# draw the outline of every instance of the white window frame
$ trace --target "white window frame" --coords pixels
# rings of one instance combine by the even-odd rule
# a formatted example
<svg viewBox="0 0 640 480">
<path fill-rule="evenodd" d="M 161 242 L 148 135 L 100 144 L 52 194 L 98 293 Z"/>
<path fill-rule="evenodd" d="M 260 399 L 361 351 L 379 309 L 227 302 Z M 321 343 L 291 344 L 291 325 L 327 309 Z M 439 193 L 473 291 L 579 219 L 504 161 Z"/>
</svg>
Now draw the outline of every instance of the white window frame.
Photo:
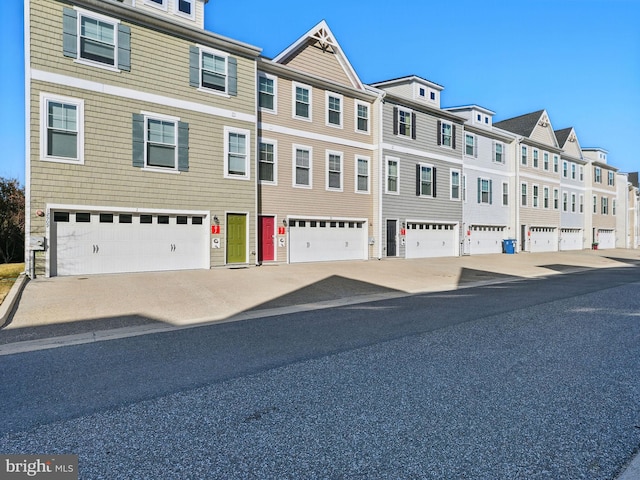
<svg viewBox="0 0 640 480">
<path fill-rule="evenodd" d="M 608 171 L 608 178 L 607 185 L 610 186 L 615 186 L 615 173 L 612 171 Z"/>
<path fill-rule="evenodd" d="M 570 165 L 571 169 L 571 179 L 574 180 L 576 179 L 576 164 L 572 162 Z"/>
<path fill-rule="evenodd" d="M 614 216 L 616 215 L 617 203 L 616 198 L 613 198 L 612 201 L 612 215 Z"/>
<path fill-rule="evenodd" d="M 144 163 L 143 170 L 170 173 L 179 173 L 178 168 L 178 124 L 181 118 L 152 112 L 141 111 L 144 119 Z M 148 152 L 148 120 L 155 120 L 174 123 L 174 163 L 173 167 L 166 167 L 155 165 L 149 165 Z"/>
<path fill-rule="evenodd" d="M 191 5 L 191 12 L 190 14 L 180 11 L 179 6 L 179 1 L 181 0 L 174 0 L 174 13 L 178 16 L 186 18 L 191 20 L 195 20 L 196 6 L 196 0 L 183 0 L 187 2 Z"/>
<path fill-rule="evenodd" d="M 507 182 L 502 182 L 502 206 L 508 207 L 509 203 L 509 183 Z"/>
<path fill-rule="evenodd" d="M 244 180 L 250 180 L 251 176 L 250 171 L 251 145 L 250 130 L 224 126 L 224 178 Z M 245 136 L 245 173 L 244 175 L 233 174 L 229 173 L 229 159 L 230 151 L 229 138 L 230 134 L 236 134 Z"/>
<path fill-rule="evenodd" d="M 225 52 L 214 49 L 201 45 L 197 45 L 199 52 L 199 65 L 198 63 L 199 85 L 198 90 L 204 92 L 225 97 L 230 99 L 229 90 L 229 54 Z M 224 74 L 225 80 L 225 87 L 224 91 L 205 86 L 202 83 L 203 71 L 202 62 L 204 54 L 208 55 L 212 55 L 216 57 L 224 58 L 225 64 L 225 70 Z"/>
<path fill-rule="evenodd" d="M 555 188 L 553 190 L 553 208 L 554 210 L 558 210 L 559 208 L 559 189 Z"/>
<path fill-rule="evenodd" d="M 397 107 L 397 116 L 398 136 L 412 138 L 412 132 L 413 124 L 412 126 L 413 118 L 413 112 L 407 108 Z M 405 114 L 409 120 L 408 119 L 408 123 L 404 122 L 405 123 L 401 122 L 402 114 Z M 404 125 L 409 127 L 405 129 L 405 133 L 402 133 L 402 126 Z"/>
<path fill-rule="evenodd" d="M 85 100 L 40 92 L 40 160 L 61 163 L 66 163 L 80 165 L 84 165 L 84 101 Z M 77 158 L 51 156 L 47 154 L 48 146 L 48 105 L 49 101 L 72 105 L 76 107 L 76 140 L 77 144 L 76 149 Z"/>
<path fill-rule="evenodd" d="M 563 191 L 562 194 L 562 211 L 564 212 L 568 212 L 568 203 L 569 201 L 568 192 Z"/>
<path fill-rule="evenodd" d="M 355 155 L 355 182 L 354 189 L 355 193 L 362 194 L 370 194 L 371 180 L 371 158 L 367 156 L 359 155 Z M 359 169 L 359 163 L 360 159 L 366 161 L 367 165 L 367 171 L 366 175 L 367 181 L 367 185 L 366 190 L 359 189 L 359 182 L 358 182 L 360 174 Z"/>
<path fill-rule="evenodd" d="M 344 99 L 343 95 L 328 91 L 325 91 L 325 125 L 334 128 L 343 129 L 344 104 Z M 330 122 L 330 113 L 336 111 L 330 109 L 330 99 L 333 98 L 339 100 L 340 108 L 338 112 L 339 120 L 338 124 Z"/>
<path fill-rule="evenodd" d="M 277 98 L 278 86 L 277 77 L 264 72 L 258 72 L 258 108 L 261 112 L 265 112 L 273 114 L 277 114 Z M 260 78 L 264 78 L 273 81 L 273 108 L 271 109 L 261 106 L 260 105 L 259 96 L 260 98 Z"/>
<path fill-rule="evenodd" d="M 592 197 L 593 201 L 593 214 L 596 215 L 598 214 L 598 208 L 597 199 L 597 195 L 593 195 Z"/>
<path fill-rule="evenodd" d="M 339 151 L 326 150 L 325 184 L 327 191 L 333 191 L 342 192 L 344 184 L 344 153 Z M 339 187 L 331 187 L 330 184 L 330 160 L 331 156 L 338 157 L 340 161 L 339 181 L 340 183 Z"/>
<path fill-rule="evenodd" d="M 553 158 L 553 172 L 555 173 L 559 173 L 559 157 L 558 155 L 554 155 Z"/>
<path fill-rule="evenodd" d="M 420 162 L 419 164 L 420 168 L 420 197 L 427 198 L 434 198 L 433 194 L 435 182 L 434 169 L 434 165 Z M 423 183 L 422 179 L 423 169 L 429 169 L 431 176 L 430 184 L 431 188 L 431 194 L 424 194 L 422 188 L 422 183 Z"/>
<path fill-rule="evenodd" d="M 549 171 L 549 152 L 545 152 L 547 151 L 543 152 L 543 170 L 548 171 Z"/>
<path fill-rule="evenodd" d="M 532 167 L 535 168 L 539 168 L 539 150 L 535 148 L 533 148 L 532 151 Z"/>
<path fill-rule="evenodd" d="M 465 132 L 464 136 L 465 140 L 464 147 L 464 155 L 466 156 L 473 157 L 477 157 L 477 139 L 476 135 L 470 134 L 472 133 Z M 468 154 L 467 149 L 470 145 L 472 152 L 473 153 L 469 153 Z M 471 139 L 471 145 L 468 144 L 466 140 Z"/>
<path fill-rule="evenodd" d="M 311 122 L 313 118 L 313 111 L 312 107 L 313 103 L 313 89 L 310 85 L 304 84 L 297 82 L 292 82 L 292 118 L 299 120 Z M 297 99 L 296 94 L 296 89 L 298 88 L 304 89 L 308 91 L 308 116 L 306 117 L 297 115 L 296 110 Z"/>
<path fill-rule="evenodd" d="M 549 199 L 550 190 L 548 186 L 543 186 L 543 198 L 542 207 L 546 209 L 550 209 L 550 197 Z"/>
<path fill-rule="evenodd" d="M 525 166 L 528 165 L 528 147 L 524 145 L 521 145 L 521 148 L 520 163 Z"/>
<path fill-rule="evenodd" d="M 461 199 L 461 173 L 460 169 L 450 169 L 450 200 L 455 201 L 460 201 Z M 457 174 L 458 182 L 458 196 L 454 197 L 453 193 L 454 189 L 454 185 L 453 181 L 454 177 L 454 174 Z"/>
<path fill-rule="evenodd" d="M 74 7 L 77 13 L 77 34 L 76 43 L 77 55 L 74 61 L 76 63 L 82 64 L 117 72 L 121 71 L 118 67 L 119 62 L 118 55 L 118 31 L 120 20 L 110 17 L 77 7 Z M 81 46 L 82 42 L 82 18 L 84 17 L 89 18 L 112 25 L 114 30 L 114 64 L 110 65 L 97 61 L 82 57 L 82 50 Z"/>
<path fill-rule="evenodd" d="M 440 136 L 440 146 L 444 148 L 453 149 L 454 128 L 453 123 L 446 121 L 441 121 L 441 126 L 439 134 Z M 444 130 L 447 125 L 450 129 L 449 140 L 449 145 L 445 144 L 445 139 Z M 465 146 L 466 148 L 466 143 Z"/>
<path fill-rule="evenodd" d="M 576 213 L 577 209 L 576 208 L 577 203 L 577 198 L 575 193 L 572 193 L 571 196 L 571 213 Z"/>
<path fill-rule="evenodd" d="M 579 167 L 579 181 L 584 181 L 584 168 L 581 164 Z"/>
<path fill-rule="evenodd" d="M 256 173 L 259 184 L 274 185 L 278 185 L 278 173 L 278 156 L 277 149 L 278 151 L 277 141 L 272 139 L 264 138 L 259 138 L 258 145 L 258 169 Z M 265 180 L 260 179 L 260 167 L 261 161 L 260 157 L 261 153 L 261 144 L 267 144 L 273 147 L 273 181 Z"/>
<path fill-rule="evenodd" d="M 528 187 L 526 182 L 521 182 L 520 187 L 520 202 L 519 202 L 521 207 L 527 207 L 528 205 Z"/>
<path fill-rule="evenodd" d="M 608 215 L 608 197 L 604 196 L 602 196 L 601 199 L 601 214 L 604 215 Z"/>
<path fill-rule="evenodd" d="M 168 7 L 168 1 L 170 0 L 161 0 L 162 3 L 159 4 L 158 2 L 151 0 L 144 0 L 144 4 L 164 11 L 167 11 Z"/>
<path fill-rule="evenodd" d="M 370 135 L 370 131 L 371 129 L 370 125 L 371 121 L 371 108 L 370 104 L 363 102 L 359 101 L 355 101 L 354 118 L 355 116 L 355 132 L 362 134 Z M 361 117 L 359 115 L 359 109 L 360 105 L 366 107 L 367 111 L 367 129 L 363 130 L 359 129 L 359 125 L 358 121 Z"/>
<path fill-rule="evenodd" d="M 540 208 L 540 203 L 539 199 L 540 195 L 540 190 L 539 185 L 533 183 L 532 188 L 532 207 L 536 208 Z"/>
<path fill-rule="evenodd" d="M 602 183 L 602 172 L 600 167 L 595 167 L 594 170 L 594 182 L 597 183 Z"/>
<path fill-rule="evenodd" d="M 494 147 L 493 158 L 494 156 L 493 160 L 495 163 L 504 164 L 505 162 L 505 144 L 501 142 L 495 142 Z M 498 158 L 498 148 L 499 146 L 501 151 L 500 154 L 500 160 L 496 159 Z"/>
<path fill-rule="evenodd" d="M 584 213 L 584 196 L 585 195 L 581 194 L 579 196 L 579 213 L 582 214 Z"/>
<path fill-rule="evenodd" d="M 395 157 L 385 157 L 385 194 L 400 195 L 400 159 Z M 389 162 L 395 162 L 396 166 L 397 173 L 396 178 L 396 190 L 389 190 Z"/>
<path fill-rule="evenodd" d="M 562 174 L 563 178 L 568 178 L 569 163 L 567 161 L 563 161 L 562 164 Z"/>
<path fill-rule="evenodd" d="M 296 144 L 292 144 L 292 187 L 297 188 L 312 189 L 313 185 L 313 149 L 311 146 Z M 297 165 L 297 150 L 307 151 L 309 155 L 309 163 L 308 167 L 309 177 L 309 181 L 308 185 L 304 184 L 296 184 L 297 175 L 296 177 Z"/>
<path fill-rule="evenodd" d="M 478 196 L 480 200 L 479 204 L 484 204 L 488 205 L 492 204 L 492 187 L 491 189 L 492 181 L 490 178 L 480 177 L 479 180 L 480 191 Z M 487 189 L 486 191 L 487 201 L 484 200 L 483 195 L 485 192 L 482 187 L 483 187 L 483 182 L 486 182 Z"/>
</svg>

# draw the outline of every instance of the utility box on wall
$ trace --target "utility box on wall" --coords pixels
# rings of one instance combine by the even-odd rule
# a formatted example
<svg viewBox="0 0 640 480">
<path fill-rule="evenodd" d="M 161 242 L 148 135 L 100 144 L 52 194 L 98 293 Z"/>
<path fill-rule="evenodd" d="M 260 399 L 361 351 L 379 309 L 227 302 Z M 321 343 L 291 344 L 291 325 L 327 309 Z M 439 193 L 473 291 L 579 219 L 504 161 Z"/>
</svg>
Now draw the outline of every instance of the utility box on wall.
<svg viewBox="0 0 640 480">
<path fill-rule="evenodd" d="M 36 251 L 41 251 L 45 250 L 45 238 L 43 237 L 30 237 L 30 243 L 29 245 L 31 250 Z"/>
</svg>

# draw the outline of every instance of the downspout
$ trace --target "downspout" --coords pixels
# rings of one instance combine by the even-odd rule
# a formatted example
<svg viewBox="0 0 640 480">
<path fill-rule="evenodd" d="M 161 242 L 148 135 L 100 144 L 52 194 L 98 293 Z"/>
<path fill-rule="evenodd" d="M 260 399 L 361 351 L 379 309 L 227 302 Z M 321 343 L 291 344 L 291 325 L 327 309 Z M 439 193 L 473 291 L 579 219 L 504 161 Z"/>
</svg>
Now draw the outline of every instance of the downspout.
<svg viewBox="0 0 640 480">
<path fill-rule="evenodd" d="M 379 164 L 378 185 L 378 210 L 377 214 L 378 218 L 378 222 L 377 230 L 378 244 L 377 248 L 378 252 L 377 256 L 378 260 L 382 260 L 383 236 L 383 195 L 385 178 L 384 175 L 384 165 L 383 144 L 384 140 L 383 133 L 384 132 L 383 125 L 384 121 L 383 116 L 384 99 L 386 95 L 386 92 L 381 92 L 376 101 L 378 104 L 378 160 Z"/>
<path fill-rule="evenodd" d="M 24 5 L 24 61 L 25 93 L 25 183 L 25 236 L 24 240 L 25 244 L 24 250 L 25 258 L 25 273 L 34 279 L 35 275 L 35 253 L 32 255 L 29 248 L 30 244 L 31 230 L 31 149 L 30 145 L 31 135 L 31 110 L 30 106 L 31 88 L 31 73 L 30 62 L 31 58 L 30 39 L 30 0 L 25 0 Z"/>
<path fill-rule="evenodd" d="M 515 232 L 516 244 L 522 248 L 515 248 L 515 252 L 521 251 L 526 252 L 526 246 L 525 239 L 520 238 L 522 233 L 520 223 L 520 216 L 521 202 L 520 197 L 521 193 L 520 188 L 520 162 L 521 142 L 523 137 L 517 135 L 516 139 L 515 158 L 515 183 L 514 187 L 515 197 L 514 201 L 515 209 Z"/>
</svg>

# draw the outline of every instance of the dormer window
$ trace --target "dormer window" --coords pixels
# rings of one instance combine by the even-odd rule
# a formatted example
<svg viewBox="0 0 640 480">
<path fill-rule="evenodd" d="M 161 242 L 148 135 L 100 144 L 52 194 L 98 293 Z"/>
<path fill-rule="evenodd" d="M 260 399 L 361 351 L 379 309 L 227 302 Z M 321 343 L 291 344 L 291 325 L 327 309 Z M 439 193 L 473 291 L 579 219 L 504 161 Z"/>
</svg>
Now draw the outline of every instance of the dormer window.
<svg viewBox="0 0 640 480">
<path fill-rule="evenodd" d="M 481 114 L 477 114 L 477 121 L 480 122 L 481 122 L 482 117 Z"/>
<path fill-rule="evenodd" d="M 489 123 L 489 117 L 485 116 L 484 120 L 486 125 L 487 124 Z"/>
<path fill-rule="evenodd" d="M 420 97 L 424 97 L 426 96 L 426 92 L 424 88 L 420 88 L 419 91 L 419 93 Z"/>
<path fill-rule="evenodd" d="M 194 0 L 178 0 L 177 5 L 178 12 L 182 13 L 188 16 L 192 15 L 194 5 L 193 4 Z"/>
<path fill-rule="evenodd" d="M 167 8 L 167 1 L 169 0 L 145 0 L 145 3 L 155 7 L 162 8 L 160 9 L 166 10 Z"/>
<path fill-rule="evenodd" d="M 430 99 L 435 101 L 436 97 L 435 96 L 435 92 L 430 92 Z"/>
</svg>

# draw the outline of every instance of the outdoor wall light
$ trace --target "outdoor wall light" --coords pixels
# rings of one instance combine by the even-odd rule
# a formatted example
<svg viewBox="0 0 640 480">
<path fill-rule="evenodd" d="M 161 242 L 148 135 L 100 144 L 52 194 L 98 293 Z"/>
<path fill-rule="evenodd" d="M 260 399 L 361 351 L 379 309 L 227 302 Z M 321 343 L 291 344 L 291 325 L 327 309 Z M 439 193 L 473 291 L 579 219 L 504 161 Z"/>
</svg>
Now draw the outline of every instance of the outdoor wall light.
<svg viewBox="0 0 640 480">
<path fill-rule="evenodd" d="M 216 216 L 218 215 L 214 215 L 213 220 L 216 225 L 219 225 L 220 222 L 218 217 Z"/>
<path fill-rule="evenodd" d="M 287 224 L 287 220 L 285 219 L 283 219 L 283 224 L 286 228 Z"/>
</svg>

